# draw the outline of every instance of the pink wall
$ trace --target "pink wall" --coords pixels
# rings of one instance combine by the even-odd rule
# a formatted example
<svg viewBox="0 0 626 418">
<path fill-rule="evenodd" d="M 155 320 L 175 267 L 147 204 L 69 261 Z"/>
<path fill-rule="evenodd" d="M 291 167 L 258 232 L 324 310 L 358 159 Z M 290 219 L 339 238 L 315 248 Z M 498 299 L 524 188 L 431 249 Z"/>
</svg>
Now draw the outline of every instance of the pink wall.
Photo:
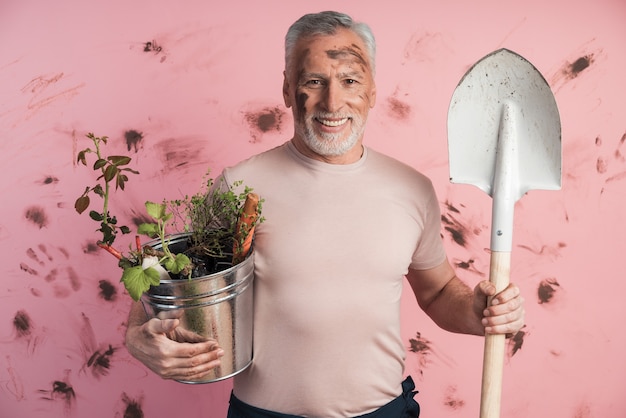
<svg viewBox="0 0 626 418">
<path fill-rule="evenodd" d="M 113 151 L 130 152 L 142 175 L 131 180 L 117 210 L 128 223 L 141 214 L 144 200 L 176 197 L 194 191 L 206 167 L 216 172 L 240 159 L 283 142 L 292 132 L 291 113 L 281 104 L 282 38 L 288 25 L 303 13 L 337 7 L 371 24 L 378 38 L 378 103 L 371 116 L 366 143 L 414 166 L 433 178 L 449 226 L 463 235 L 466 244 L 460 246 L 444 233 L 451 260 L 461 265 L 462 277 L 472 284 L 487 275 L 491 199 L 475 188 L 448 183 L 446 128 L 447 107 L 454 87 L 472 63 L 493 50 L 506 46 L 531 60 L 551 84 L 561 112 L 563 131 L 563 190 L 555 192 L 531 192 L 517 205 L 512 275 L 522 288 L 528 305 L 526 334 L 506 363 L 503 394 L 503 417 L 616 418 L 626 417 L 626 335 L 623 331 L 626 287 L 619 264 L 626 242 L 626 224 L 621 206 L 626 188 L 626 118 L 624 70 L 626 66 L 626 4 L 623 0 L 435 1 L 334 2 L 153 1 L 5 0 L 0 1 L 0 197 L 0 249 L 4 279 L 0 297 L 0 411 L 1 417 L 223 417 L 231 383 L 191 386 L 161 380 L 131 358 L 122 345 L 129 299 L 118 282 L 119 272 L 112 257 L 92 248 L 94 224 L 73 212 L 73 202 L 85 186 L 87 172 L 75 166 L 76 151 L 89 145 L 84 135 L 90 131 L 111 137 Z M 407 372 L 416 378 L 425 417 L 477 417 L 482 353 L 482 339 L 445 333 L 425 318 L 408 295 L 404 301 L 404 335 L 408 352 Z M 101 360 L 98 366 L 87 363 L 97 351 Z"/>
</svg>

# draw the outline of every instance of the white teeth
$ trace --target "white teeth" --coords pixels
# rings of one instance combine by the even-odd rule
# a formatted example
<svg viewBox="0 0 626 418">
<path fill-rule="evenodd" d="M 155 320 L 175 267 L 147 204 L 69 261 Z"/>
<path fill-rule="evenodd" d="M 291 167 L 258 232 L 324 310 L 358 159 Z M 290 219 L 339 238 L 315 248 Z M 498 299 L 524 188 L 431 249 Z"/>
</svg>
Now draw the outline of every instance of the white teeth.
<svg viewBox="0 0 626 418">
<path fill-rule="evenodd" d="M 326 126 L 332 127 L 336 127 L 341 125 L 347 122 L 348 118 L 344 118 L 340 120 L 332 120 L 334 121 L 323 119 L 319 119 L 319 122 Z"/>
</svg>

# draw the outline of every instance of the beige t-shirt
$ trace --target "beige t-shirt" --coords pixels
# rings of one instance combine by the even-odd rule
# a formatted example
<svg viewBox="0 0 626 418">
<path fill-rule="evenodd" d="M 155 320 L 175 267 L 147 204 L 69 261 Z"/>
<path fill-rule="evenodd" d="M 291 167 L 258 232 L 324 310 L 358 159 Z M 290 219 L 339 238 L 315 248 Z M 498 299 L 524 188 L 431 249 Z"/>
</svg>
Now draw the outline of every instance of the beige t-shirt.
<svg viewBox="0 0 626 418">
<path fill-rule="evenodd" d="M 375 410 L 400 394 L 404 368 L 405 346 L 400 336 L 400 300 L 404 276 L 410 267 L 425 270 L 444 262 L 445 256 L 440 236 L 440 213 L 438 203 L 430 180 L 407 165 L 367 148 L 359 162 L 347 165 L 331 165 L 307 158 L 299 153 L 290 141 L 225 170 L 223 174 L 228 183 L 241 180 L 264 199 L 262 214 L 266 220 L 257 227 L 255 236 L 254 357 L 252 365 L 234 378 L 234 394 L 243 401 L 259 408 L 308 417 L 342 417 L 359 415 Z"/>
</svg>

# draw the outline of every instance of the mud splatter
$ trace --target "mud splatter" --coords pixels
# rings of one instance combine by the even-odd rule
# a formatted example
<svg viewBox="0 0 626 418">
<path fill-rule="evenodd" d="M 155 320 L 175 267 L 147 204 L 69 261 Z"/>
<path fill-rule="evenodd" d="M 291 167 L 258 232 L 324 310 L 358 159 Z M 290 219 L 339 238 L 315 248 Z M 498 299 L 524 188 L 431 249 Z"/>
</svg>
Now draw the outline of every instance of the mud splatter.
<svg viewBox="0 0 626 418">
<path fill-rule="evenodd" d="M 561 250 L 567 247 L 567 244 L 563 242 L 559 242 L 554 245 L 543 245 L 539 248 L 534 248 L 528 245 L 520 244 L 518 247 L 526 250 L 536 255 L 541 256 L 545 256 L 550 258 L 555 259 L 561 256 Z"/>
<path fill-rule="evenodd" d="M 567 59 L 555 73 L 551 78 L 551 85 L 555 93 L 556 93 L 565 85 L 575 80 L 593 70 L 597 65 L 600 58 L 605 59 L 605 55 L 602 49 L 597 49 L 593 51 L 589 51 L 589 45 L 584 45 L 574 56 L 576 58 Z"/>
<path fill-rule="evenodd" d="M 143 50 L 145 52 L 153 52 L 156 54 L 160 53 L 163 49 L 160 45 L 159 46 L 155 40 L 151 41 L 145 42 Z"/>
<path fill-rule="evenodd" d="M 454 258 L 453 263 L 456 268 L 472 272 L 481 276 L 485 276 L 485 273 L 476 268 L 475 263 L 475 259 L 471 257 L 468 261 L 463 260 L 455 259 Z"/>
<path fill-rule="evenodd" d="M 99 280 L 99 297 L 108 302 L 116 301 L 117 297 L 117 289 L 112 283 L 107 280 Z"/>
<path fill-rule="evenodd" d="M 29 315 L 25 311 L 21 310 L 15 314 L 13 321 L 13 325 L 19 339 L 20 338 L 25 337 L 31 335 L 31 321 Z"/>
<path fill-rule="evenodd" d="M 128 151 L 134 150 L 136 154 L 138 151 L 139 147 L 142 143 L 143 139 L 143 135 L 141 132 L 134 130 L 127 130 L 124 135 Z"/>
<path fill-rule="evenodd" d="M 100 376 L 107 375 L 109 369 L 111 365 L 111 358 L 116 350 L 110 344 L 107 349 L 100 351 L 101 350 L 96 350 L 87 361 L 87 367 L 92 368 L 94 375 Z"/>
<path fill-rule="evenodd" d="M 131 399 L 126 393 L 122 393 L 122 402 L 124 403 L 125 407 L 123 415 L 124 418 L 144 418 L 144 414 L 141 407 L 142 399 L 137 400 Z"/>
<path fill-rule="evenodd" d="M 460 399 L 457 393 L 457 387 L 453 385 L 447 387 L 445 391 L 444 398 L 444 406 L 450 409 L 455 410 L 459 410 L 465 406 L 465 401 L 462 399 Z"/>
<path fill-rule="evenodd" d="M 202 162 L 203 150 L 205 146 L 204 141 L 200 139 L 184 138 L 167 138 L 155 144 L 155 148 L 163 165 L 161 172 L 165 174 L 183 167 L 188 167 Z"/>
<path fill-rule="evenodd" d="M 48 175 L 38 182 L 39 184 L 44 185 L 57 184 L 59 181 L 60 180 L 56 177 L 51 175 Z"/>
<path fill-rule="evenodd" d="M 413 353 L 417 354 L 419 370 L 420 376 L 423 376 L 424 370 L 431 362 L 430 358 L 431 350 L 431 342 L 427 339 L 421 336 L 421 332 L 416 332 L 415 338 L 409 338 L 409 351 Z"/>
<path fill-rule="evenodd" d="M 244 119 L 250 130 L 250 134 L 252 138 L 251 142 L 256 143 L 261 141 L 264 134 L 272 131 L 281 132 L 283 120 L 285 113 L 280 107 L 276 106 L 274 107 L 264 107 L 258 110 L 242 111 Z"/>
<path fill-rule="evenodd" d="M 593 416 L 591 409 L 587 402 L 582 402 L 576 409 L 573 418 L 592 418 Z"/>
<path fill-rule="evenodd" d="M 6 388 L 10 393 L 14 395 L 16 401 L 21 401 L 25 399 L 24 386 L 21 378 L 16 372 L 11 363 L 11 358 L 7 354 L 6 359 L 7 366 L 7 370 L 9 377 L 9 382 L 6 383 Z"/>
<path fill-rule="evenodd" d="M 81 373 L 90 370 L 92 375 L 98 379 L 108 374 L 111 367 L 113 357 L 117 349 L 111 344 L 104 343 L 98 346 L 95 334 L 89 318 L 83 313 L 81 313 L 82 324 L 78 333 L 81 339 L 80 351 L 84 358 L 85 362 L 81 369 Z"/>
<path fill-rule="evenodd" d="M 34 205 L 27 208 L 24 215 L 26 219 L 37 226 L 41 229 L 48 226 L 49 220 L 46 212 L 43 207 Z"/>
<path fill-rule="evenodd" d="M 619 140 L 615 149 L 611 152 L 598 156 L 596 163 L 596 172 L 601 175 L 606 175 L 603 186 L 600 191 L 600 195 L 604 193 L 605 189 L 609 184 L 626 179 L 626 169 L 620 168 L 615 169 L 615 164 L 618 164 L 623 167 L 626 162 L 626 158 L 622 152 L 622 148 L 626 140 L 626 134 L 625 132 Z M 596 141 L 596 145 L 600 148 L 602 148 L 603 142 L 601 138 L 597 136 Z"/>
<path fill-rule="evenodd" d="M 68 100 L 79 94 L 79 90 L 87 84 L 84 82 L 65 89 L 55 90 L 57 84 L 61 84 L 66 78 L 63 72 L 49 76 L 45 75 L 39 76 L 34 78 L 21 89 L 22 93 L 32 95 L 26 109 L 32 112 L 25 118 L 28 119 L 42 108 L 60 99 L 64 98 Z"/>
<path fill-rule="evenodd" d="M 99 248 L 96 243 L 92 242 L 87 242 L 83 247 L 83 253 L 88 254 L 93 254 L 98 252 Z"/>
<path fill-rule="evenodd" d="M 524 340 L 527 335 L 526 331 L 520 330 L 514 335 L 509 339 L 507 340 L 508 348 L 508 353 L 509 357 L 513 357 L 523 346 Z"/>
<path fill-rule="evenodd" d="M 538 298 L 539 304 L 543 304 L 551 302 L 556 293 L 560 287 L 560 285 L 555 278 L 548 278 L 541 281 L 538 288 Z"/>
<path fill-rule="evenodd" d="M 66 410 L 70 412 L 73 407 L 76 399 L 76 394 L 73 388 L 70 384 L 62 380 L 58 380 L 53 382 L 50 389 L 40 390 L 38 392 L 43 395 L 40 398 L 48 401 L 55 401 L 62 402 Z M 66 375 L 69 375 L 69 371 L 66 371 Z"/>
<path fill-rule="evenodd" d="M 32 261 L 20 263 L 20 269 L 29 274 L 35 276 L 40 276 L 40 272 L 28 264 L 34 262 L 38 267 L 44 270 L 43 276 L 45 282 L 51 284 L 55 297 L 60 298 L 65 298 L 71 295 L 72 292 L 76 292 L 80 290 L 82 286 L 80 278 L 72 266 L 55 263 L 55 259 L 46 245 L 40 244 L 34 249 L 31 247 L 26 250 L 26 256 Z M 62 255 L 65 260 L 69 260 L 69 252 L 64 248 L 60 247 L 55 249 Z M 36 296 L 42 295 L 37 288 L 30 291 Z M 69 288 L 65 285 L 69 281 Z M 61 284 L 59 279 L 64 279 Z"/>
<path fill-rule="evenodd" d="M 446 231 L 454 242 L 460 246 L 466 248 L 469 246 L 469 240 L 481 233 L 482 229 L 481 227 L 473 226 L 463 222 L 455 215 L 460 214 L 460 210 L 449 202 L 445 202 L 445 206 L 446 210 L 441 216 L 444 230 Z"/>
<path fill-rule="evenodd" d="M 388 114 L 393 118 L 400 121 L 405 121 L 409 119 L 411 114 L 411 106 L 405 102 L 402 101 L 396 97 L 392 96 L 387 99 Z"/>
</svg>

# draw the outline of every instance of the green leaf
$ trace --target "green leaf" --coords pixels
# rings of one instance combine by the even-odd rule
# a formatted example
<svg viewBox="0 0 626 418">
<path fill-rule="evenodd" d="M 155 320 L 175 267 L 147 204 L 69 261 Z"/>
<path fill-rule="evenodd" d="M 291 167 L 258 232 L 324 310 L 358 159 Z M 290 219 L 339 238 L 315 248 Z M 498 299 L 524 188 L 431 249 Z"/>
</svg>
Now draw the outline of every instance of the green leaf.
<svg viewBox="0 0 626 418">
<path fill-rule="evenodd" d="M 88 207 L 90 203 L 90 199 L 88 195 L 83 195 L 77 199 L 74 206 L 76 210 L 79 214 L 82 214 Z"/>
<path fill-rule="evenodd" d="M 126 156 L 109 156 L 108 159 L 110 162 L 117 166 L 130 164 L 131 158 Z"/>
<path fill-rule="evenodd" d="M 100 169 L 106 165 L 107 163 L 108 162 L 104 159 L 100 159 L 96 160 L 93 166 L 93 169 L 96 170 Z"/>
<path fill-rule="evenodd" d="M 102 221 L 103 219 L 103 215 L 98 212 L 94 210 L 93 210 L 89 212 L 89 214 L 90 218 L 96 221 Z"/>
<path fill-rule="evenodd" d="M 155 238 L 159 236 L 159 228 L 157 224 L 153 223 L 143 223 L 138 227 L 137 232 L 139 234 L 146 235 L 150 237 L 151 238 Z"/>
<path fill-rule="evenodd" d="M 77 158 L 77 162 L 79 162 L 86 166 L 87 165 L 86 158 L 86 152 L 88 152 L 88 150 L 84 150 L 79 152 Z"/>
<path fill-rule="evenodd" d="M 147 201 L 145 204 L 146 210 L 149 215 L 153 218 L 158 220 L 163 219 L 166 213 L 166 205 L 165 203 L 159 204 L 153 202 Z"/>
<path fill-rule="evenodd" d="M 117 174 L 119 170 L 118 169 L 115 165 L 109 165 L 105 170 L 104 174 L 104 178 L 107 183 L 111 181 Z"/>
<path fill-rule="evenodd" d="M 169 259 L 165 260 L 164 265 L 167 270 L 175 274 L 180 273 L 185 267 L 191 263 L 190 259 L 184 254 L 180 253 L 175 255 L 175 259 Z"/>
<path fill-rule="evenodd" d="M 97 184 L 93 189 L 94 193 L 95 193 L 101 197 L 104 197 L 105 193 L 101 185 L 99 184 Z"/>
<path fill-rule="evenodd" d="M 122 275 L 121 281 L 122 281 L 133 300 L 138 301 L 143 293 L 149 289 L 151 285 L 158 286 L 160 282 L 160 278 L 159 273 L 155 268 L 149 267 L 144 270 L 141 266 L 136 266 L 125 269 Z"/>
<path fill-rule="evenodd" d="M 127 226 L 120 226 L 120 230 L 122 233 L 123 234 L 127 234 L 131 232 L 130 228 Z"/>
</svg>

